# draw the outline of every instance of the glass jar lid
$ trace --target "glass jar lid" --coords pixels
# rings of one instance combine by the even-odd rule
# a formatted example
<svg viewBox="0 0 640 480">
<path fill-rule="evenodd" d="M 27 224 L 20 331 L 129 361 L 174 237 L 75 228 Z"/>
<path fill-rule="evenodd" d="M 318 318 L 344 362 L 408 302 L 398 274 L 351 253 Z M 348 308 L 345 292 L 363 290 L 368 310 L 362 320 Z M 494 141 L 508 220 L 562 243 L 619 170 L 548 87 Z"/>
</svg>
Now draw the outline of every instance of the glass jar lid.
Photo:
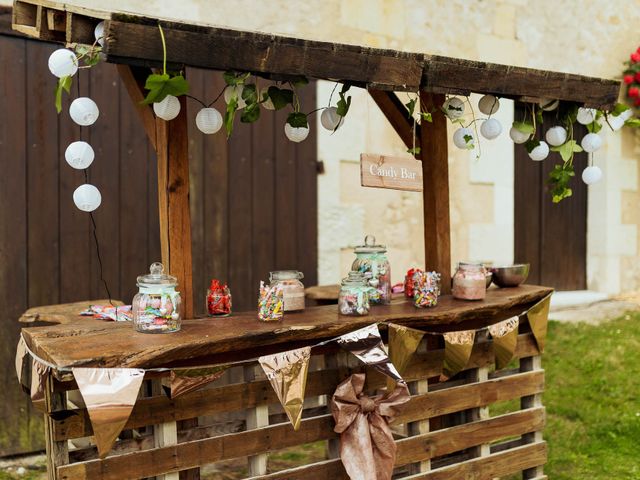
<svg viewBox="0 0 640 480">
<path fill-rule="evenodd" d="M 484 269 L 484 264 L 482 263 L 462 262 L 458 262 L 458 269 L 478 271 Z"/>
<path fill-rule="evenodd" d="M 371 235 L 367 235 L 364 240 L 364 244 L 355 247 L 355 253 L 384 253 L 388 250 L 385 245 L 376 244 L 376 240 L 375 236 Z"/>
<path fill-rule="evenodd" d="M 305 277 L 302 272 L 295 270 L 282 270 L 280 271 L 273 271 L 269 273 L 269 277 L 271 281 L 273 280 L 277 281 L 284 280 L 301 279 Z"/>
<path fill-rule="evenodd" d="M 364 274 L 358 271 L 350 271 L 347 276 L 342 280 L 341 284 L 345 286 L 352 286 L 367 287 L 367 279 Z"/>
<path fill-rule="evenodd" d="M 142 287 L 177 286 L 177 278 L 168 274 L 164 273 L 164 267 L 162 263 L 154 262 L 150 267 L 150 273 L 143 275 L 137 277 L 137 287 Z"/>
</svg>

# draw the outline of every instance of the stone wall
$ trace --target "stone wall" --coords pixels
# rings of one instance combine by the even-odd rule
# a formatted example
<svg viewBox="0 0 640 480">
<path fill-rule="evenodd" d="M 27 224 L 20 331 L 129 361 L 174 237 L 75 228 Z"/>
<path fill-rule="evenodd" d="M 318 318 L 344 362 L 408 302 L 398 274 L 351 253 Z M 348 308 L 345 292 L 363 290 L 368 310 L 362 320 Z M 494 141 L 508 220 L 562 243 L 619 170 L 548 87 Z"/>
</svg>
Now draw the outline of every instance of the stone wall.
<svg viewBox="0 0 640 480">
<path fill-rule="evenodd" d="M 593 0 L 585 3 L 568 0 L 358 0 L 256 1 L 212 2 L 204 0 L 185 0 L 177 4 L 158 0 L 121 0 L 111 2 L 111 8 L 157 16 L 324 40 L 416 51 L 607 77 L 619 76 L 622 63 L 638 44 L 637 27 L 640 15 L 636 2 L 621 0 Z M 402 153 L 405 149 L 372 101 L 362 91 L 354 93 L 353 106 L 344 127 L 333 135 L 321 130 L 319 154 L 327 172 L 319 178 L 320 283 L 334 283 L 345 273 L 352 258 L 351 248 L 368 233 L 375 233 L 379 241 L 389 245 L 395 281 L 399 281 L 408 266 L 421 263 L 423 246 L 420 194 L 359 188 L 358 160 L 360 152 Z M 605 171 L 605 180 L 590 189 L 588 221 L 588 288 L 611 293 L 640 287 L 640 252 L 637 239 L 640 217 L 638 183 L 638 143 L 631 132 L 606 135 L 606 144 L 594 159 Z M 474 154 L 457 150 L 451 145 L 450 165 L 453 260 L 511 261 L 513 257 L 513 149 L 505 134 L 498 141 L 482 143 L 483 156 L 477 160 Z M 508 127 L 514 107 L 505 101 L 499 115 L 504 127 Z M 333 84 L 322 82 L 318 84 L 320 105 L 327 101 Z M 70 2 L 100 8 L 104 1 L 87 0 Z"/>
</svg>

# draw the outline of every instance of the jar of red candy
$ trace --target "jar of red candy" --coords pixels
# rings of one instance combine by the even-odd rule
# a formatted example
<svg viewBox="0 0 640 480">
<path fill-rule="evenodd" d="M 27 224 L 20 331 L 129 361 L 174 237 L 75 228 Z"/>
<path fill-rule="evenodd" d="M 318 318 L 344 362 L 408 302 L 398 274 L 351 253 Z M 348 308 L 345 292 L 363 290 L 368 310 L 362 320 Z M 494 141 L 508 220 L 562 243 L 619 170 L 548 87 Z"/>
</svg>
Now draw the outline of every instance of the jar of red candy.
<svg viewBox="0 0 640 480">
<path fill-rule="evenodd" d="M 232 297 L 229 289 L 226 284 L 221 284 L 218 280 L 213 279 L 208 290 L 207 289 L 206 303 L 207 311 L 210 316 L 227 316 L 231 314 L 232 304 Z"/>
<path fill-rule="evenodd" d="M 412 268 L 407 271 L 405 278 L 404 287 L 404 291 L 405 297 L 410 298 L 414 298 L 414 287 L 419 281 L 423 272 L 421 269 L 416 268 Z"/>
</svg>

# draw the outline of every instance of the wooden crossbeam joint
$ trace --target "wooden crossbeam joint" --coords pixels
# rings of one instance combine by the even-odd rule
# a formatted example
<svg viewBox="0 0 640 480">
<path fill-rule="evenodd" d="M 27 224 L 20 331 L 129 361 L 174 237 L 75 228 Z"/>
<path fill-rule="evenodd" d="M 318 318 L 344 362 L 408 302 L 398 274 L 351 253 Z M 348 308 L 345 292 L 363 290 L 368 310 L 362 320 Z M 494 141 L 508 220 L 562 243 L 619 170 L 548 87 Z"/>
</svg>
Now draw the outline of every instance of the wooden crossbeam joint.
<svg viewBox="0 0 640 480">
<path fill-rule="evenodd" d="M 381 110 L 391 125 L 407 147 L 408 150 L 414 148 L 414 142 L 416 147 L 420 147 L 421 130 L 421 126 L 416 124 L 414 133 L 414 124 L 409 115 L 408 111 L 394 92 L 374 89 L 368 89 L 370 95 Z M 415 157 L 421 159 L 421 155 L 417 154 Z"/>
</svg>

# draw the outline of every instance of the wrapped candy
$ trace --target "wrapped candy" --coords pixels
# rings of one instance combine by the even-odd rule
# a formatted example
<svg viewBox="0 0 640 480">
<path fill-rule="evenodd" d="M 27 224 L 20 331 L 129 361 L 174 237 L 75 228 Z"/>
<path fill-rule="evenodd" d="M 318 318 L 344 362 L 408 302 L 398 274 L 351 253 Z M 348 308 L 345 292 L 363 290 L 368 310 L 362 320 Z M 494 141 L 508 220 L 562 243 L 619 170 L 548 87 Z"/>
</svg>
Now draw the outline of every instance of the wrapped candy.
<svg viewBox="0 0 640 480">
<path fill-rule="evenodd" d="M 404 289 L 405 296 L 408 298 L 414 298 L 414 284 L 424 272 L 420 269 L 416 268 L 412 268 L 407 271 L 405 278 Z"/>
<path fill-rule="evenodd" d="M 261 282 L 258 303 L 258 318 L 262 321 L 277 321 L 282 320 L 284 313 L 284 294 L 282 285 L 266 286 L 262 280 Z"/>
<path fill-rule="evenodd" d="M 176 289 L 177 285 L 177 278 L 165 273 L 163 265 L 159 263 L 153 263 L 150 268 L 150 273 L 137 277 L 137 284 L 139 291 L 135 296 L 132 303 L 132 310 L 134 327 L 137 331 L 145 333 L 170 333 L 180 330 L 181 324 L 181 298 L 179 293 Z"/>
<path fill-rule="evenodd" d="M 346 278 L 342 280 L 338 303 L 340 315 L 357 316 L 367 315 L 370 310 L 369 293 L 375 290 L 367 285 L 367 281 L 362 273 L 351 271 Z"/>
<path fill-rule="evenodd" d="M 420 272 L 417 274 L 414 273 L 413 282 L 414 304 L 417 308 L 424 308 L 436 306 L 439 294 L 440 294 L 440 275 L 436 272 Z"/>
<path fill-rule="evenodd" d="M 217 279 L 212 279 L 207 294 L 206 301 L 207 311 L 210 316 L 227 316 L 231 314 L 232 304 L 232 297 L 229 289 L 226 284 L 221 284 Z"/>
</svg>

